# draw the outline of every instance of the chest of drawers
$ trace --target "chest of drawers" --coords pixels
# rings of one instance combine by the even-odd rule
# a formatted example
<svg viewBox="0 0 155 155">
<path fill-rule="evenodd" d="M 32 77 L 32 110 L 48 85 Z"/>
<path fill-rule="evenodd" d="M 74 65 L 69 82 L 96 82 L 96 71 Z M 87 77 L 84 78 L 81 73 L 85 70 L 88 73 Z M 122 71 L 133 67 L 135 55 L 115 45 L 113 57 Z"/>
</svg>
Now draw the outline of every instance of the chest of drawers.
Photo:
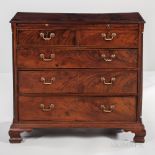
<svg viewBox="0 0 155 155">
<path fill-rule="evenodd" d="M 9 132 L 10 138 L 10 142 L 17 143 L 22 141 L 20 133 L 24 131 L 31 131 L 36 128 L 112 128 L 121 129 L 135 133 L 134 142 L 144 142 L 145 132 L 141 117 L 142 105 L 142 44 L 144 21 L 142 17 L 137 13 L 97 14 L 86 14 L 32 13 L 17 13 L 11 21 L 13 36 L 13 77 L 14 89 L 14 119 Z"/>
</svg>

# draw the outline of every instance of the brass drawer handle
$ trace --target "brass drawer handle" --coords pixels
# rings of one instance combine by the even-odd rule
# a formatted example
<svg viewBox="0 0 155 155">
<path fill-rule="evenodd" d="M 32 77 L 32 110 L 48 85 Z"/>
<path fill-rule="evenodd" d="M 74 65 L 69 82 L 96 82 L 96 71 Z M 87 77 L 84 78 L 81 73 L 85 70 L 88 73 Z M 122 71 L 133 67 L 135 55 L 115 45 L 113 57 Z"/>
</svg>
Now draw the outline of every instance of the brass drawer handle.
<svg viewBox="0 0 155 155">
<path fill-rule="evenodd" d="M 110 105 L 109 107 L 104 105 L 101 105 L 101 108 L 102 112 L 106 113 L 110 113 L 113 112 L 113 111 L 115 107 L 115 105 Z"/>
<path fill-rule="evenodd" d="M 47 112 L 52 110 L 52 108 L 53 110 L 55 106 L 53 105 L 55 104 L 51 104 L 46 108 L 44 104 L 40 104 L 40 107 L 43 112 Z"/>
<path fill-rule="evenodd" d="M 40 38 L 41 36 L 44 40 L 48 41 L 55 37 L 55 33 L 51 32 L 53 33 L 50 33 L 49 36 L 47 32 L 46 34 L 44 33 L 40 33 Z"/>
<path fill-rule="evenodd" d="M 41 53 L 40 56 L 40 57 L 42 61 L 47 61 L 45 62 L 50 61 L 51 61 L 55 58 L 55 54 L 50 54 L 50 58 L 45 58 L 45 55 Z"/>
<path fill-rule="evenodd" d="M 105 54 L 102 54 L 101 57 L 105 60 L 103 61 L 110 62 L 117 56 L 114 54 L 110 55 L 110 58 L 107 58 Z"/>
<path fill-rule="evenodd" d="M 41 83 L 42 81 L 44 85 L 49 85 L 53 84 L 54 80 L 55 82 L 55 77 L 52 77 L 50 82 L 46 82 L 46 79 L 43 77 L 41 77 L 40 81 L 41 79 Z"/>
<path fill-rule="evenodd" d="M 111 33 L 111 37 L 109 32 L 107 35 L 106 33 L 101 33 L 101 37 L 105 39 L 103 40 L 110 41 L 114 39 L 114 36 L 115 38 L 117 34 L 115 33 Z"/>
<path fill-rule="evenodd" d="M 106 85 L 112 85 L 113 83 L 116 79 L 115 77 L 112 77 L 110 81 L 111 82 L 106 82 L 106 81 L 105 77 L 101 77 L 101 82 L 102 82 Z"/>
</svg>

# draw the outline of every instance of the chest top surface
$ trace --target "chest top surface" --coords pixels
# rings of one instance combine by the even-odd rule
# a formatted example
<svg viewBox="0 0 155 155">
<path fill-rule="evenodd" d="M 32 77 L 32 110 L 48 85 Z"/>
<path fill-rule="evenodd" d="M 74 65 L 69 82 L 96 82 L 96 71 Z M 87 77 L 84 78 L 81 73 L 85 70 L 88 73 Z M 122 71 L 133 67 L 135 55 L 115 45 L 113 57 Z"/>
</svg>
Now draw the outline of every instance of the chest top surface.
<svg viewBox="0 0 155 155">
<path fill-rule="evenodd" d="M 99 24 L 110 23 L 142 23 L 146 22 L 144 20 L 139 13 L 135 12 L 136 13 L 108 13 L 102 14 L 94 13 L 96 14 L 84 13 L 45 13 L 30 13 L 18 12 L 12 19 L 10 22 L 13 23 L 51 23 L 55 24 L 68 23 L 82 23 L 91 24 L 95 23 Z"/>
</svg>

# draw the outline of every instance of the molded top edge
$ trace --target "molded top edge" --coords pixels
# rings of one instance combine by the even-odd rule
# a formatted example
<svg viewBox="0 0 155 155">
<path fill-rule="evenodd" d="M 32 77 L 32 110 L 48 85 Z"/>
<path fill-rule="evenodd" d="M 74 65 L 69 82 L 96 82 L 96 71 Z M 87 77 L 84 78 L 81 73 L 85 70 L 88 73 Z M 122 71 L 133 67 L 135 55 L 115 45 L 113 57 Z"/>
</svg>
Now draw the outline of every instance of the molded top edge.
<svg viewBox="0 0 155 155">
<path fill-rule="evenodd" d="M 98 13 L 38 13 L 22 12 L 18 12 L 12 19 L 10 22 L 13 23 L 51 23 L 55 24 L 66 23 L 82 23 L 95 24 L 114 23 L 145 23 L 144 19 L 142 17 L 138 12 L 128 13 L 102 13 L 104 14 Z"/>
</svg>

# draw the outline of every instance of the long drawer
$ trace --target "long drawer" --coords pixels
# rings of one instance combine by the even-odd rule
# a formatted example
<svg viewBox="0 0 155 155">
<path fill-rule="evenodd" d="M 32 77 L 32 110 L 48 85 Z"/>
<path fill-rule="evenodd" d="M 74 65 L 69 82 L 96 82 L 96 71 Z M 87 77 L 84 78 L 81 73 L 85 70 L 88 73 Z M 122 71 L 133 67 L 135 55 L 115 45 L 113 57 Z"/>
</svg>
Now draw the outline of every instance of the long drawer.
<svg viewBox="0 0 155 155">
<path fill-rule="evenodd" d="M 17 50 L 17 64 L 18 68 L 70 68 L 136 68 L 137 66 L 137 50 L 133 49 L 99 49 L 93 50 L 95 49 L 81 50 L 77 50 L 53 49 L 47 48 L 49 49 L 40 49 L 34 48 L 32 49 L 23 49 Z"/>
<path fill-rule="evenodd" d="M 19 85 L 19 92 L 22 93 L 81 93 L 88 94 L 86 93 L 100 94 L 126 94 L 130 93 L 135 94 L 137 93 L 137 72 L 135 71 L 117 71 L 111 70 L 91 69 L 76 70 L 74 69 L 66 69 L 60 70 L 59 68 L 59 70 L 37 71 L 19 71 L 18 73 Z"/>
<path fill-rule="evenodd" d="M 136 98 L 134 97 L 78 97 L 63 96 L 55 97 L 29 97 L 19 96 L 19 120 L 22 121 L 75 121 L 73 122 L 84 121 L 98 122 L 107 121 L 135 121 L 136 119 Z"/>
</svg>

